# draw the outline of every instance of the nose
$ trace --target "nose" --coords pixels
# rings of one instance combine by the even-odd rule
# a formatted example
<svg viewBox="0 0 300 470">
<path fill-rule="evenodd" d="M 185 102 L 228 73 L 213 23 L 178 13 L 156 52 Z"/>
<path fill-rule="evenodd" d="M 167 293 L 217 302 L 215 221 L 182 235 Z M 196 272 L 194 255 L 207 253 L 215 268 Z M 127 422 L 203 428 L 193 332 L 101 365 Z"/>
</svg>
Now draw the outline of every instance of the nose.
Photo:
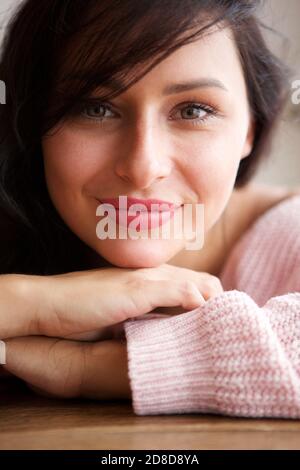
<svg viewBox="0 0 300 470">
<path fill-rule="evenodd" d="M 168 177 L 172 170 L 172 164 L 171 160 L 166 154 L 166 149 L 164 149 L 164 140 L 161 136 L 161 130 L 158 129 L 157 123 L 153 124 L 150 119 L 139 120 L 137 125 L 133 126 L 131 134 L 127 134 L 126 144 L 120 154 L 120 159 L 116 162 L 115 173 L 121 178 L 131 183 L 134 187 L 142 189 L 151 186 L 155 181 Z"/>
</svg>

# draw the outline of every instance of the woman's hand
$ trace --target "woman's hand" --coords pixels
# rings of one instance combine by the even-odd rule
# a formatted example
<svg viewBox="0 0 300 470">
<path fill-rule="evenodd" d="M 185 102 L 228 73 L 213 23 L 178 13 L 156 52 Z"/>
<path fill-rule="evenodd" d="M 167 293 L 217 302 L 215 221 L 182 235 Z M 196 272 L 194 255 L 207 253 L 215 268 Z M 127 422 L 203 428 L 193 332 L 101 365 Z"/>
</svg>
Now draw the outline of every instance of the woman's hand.
<svg viewBox="0 0 300 470">
<path fill-rule="evenodd" d="M 54 308 L 57 318 L 62 318 L 58 330 L 52 331 L 52 336 L 91 341 L 112 338 L 111 334 L 116 326 L 128 319 L 152 312 L 158 308 L 166 313 L 179 313 L 196 308 L 204 304 L 206 300 L 224 291 L 219 279 L 206 273 L 202 273 L 165 264 L 155 268 L 128 269 L 120 268 L 111 268 L 97 269 L 83 272 L 69 273 L 53 277 L 56 292 Z M 66 331 L 66 320 L 69 313 L 69 323 L 73 330 Z M 47 326 L 45 331 L 50 331 Z"/>
<path fill-rule="evenodd" d="M 208 299 L 224 291 L 218 278 L 208 274 L 165 264 L 155 268 L 128 269 L 122 268 L 106 268 L 75 272 L 51 276 L 5 275 L 0 277 L 0 338 L 4 339 L 18 336 L 37 335 L 85 340 L 107 339 L 111 337 L 108 331 L 112 327 L 128 319 L 146 314 L 158 308 L 176 308 L 180 307 L 186 311 L 199 307 Z"/>
<path fill-rule="evenodd" d="M 6 353 L 7 361 L 3 369 L 22 379 L 37 393 L 46 396 L 66 398 L 81 397 L 100 399 L 131 399 L 131 393 L 128 375 L 126 341 L 103 341 L 95 343 L 76 342 L 68 340 L 35 336 L 14 338 L 6 340 Z"/>
</svg>

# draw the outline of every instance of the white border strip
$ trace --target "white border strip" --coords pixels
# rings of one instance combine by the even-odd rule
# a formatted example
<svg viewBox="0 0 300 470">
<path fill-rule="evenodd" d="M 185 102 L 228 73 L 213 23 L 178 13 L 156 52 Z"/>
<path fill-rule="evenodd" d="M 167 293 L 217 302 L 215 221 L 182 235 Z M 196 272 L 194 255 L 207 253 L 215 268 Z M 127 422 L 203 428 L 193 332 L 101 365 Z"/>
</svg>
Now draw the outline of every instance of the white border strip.
<svg viewBox="0 0 300 470">
<path fill-rule="evenodd" d="M 4 342 L 5 341 L 0 340 L 0 364 L 6 364 L 6 346 Z"/>
</svg>

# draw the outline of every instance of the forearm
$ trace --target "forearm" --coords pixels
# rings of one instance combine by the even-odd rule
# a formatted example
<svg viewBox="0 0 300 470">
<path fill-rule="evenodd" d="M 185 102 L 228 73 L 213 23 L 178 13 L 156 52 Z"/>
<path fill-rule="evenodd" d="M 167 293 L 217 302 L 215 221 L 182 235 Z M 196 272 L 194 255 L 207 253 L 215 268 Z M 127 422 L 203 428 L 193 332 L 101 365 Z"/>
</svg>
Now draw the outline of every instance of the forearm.
<svg viewBox="0 0 300 470">
<path fill-rule="evenodd" d="M 83 397 L 102 400 L 121 399 L 131 399 L 131 394 L 128 376 L 127 361 L 127 346 L 125 341 L 111 340 L 94 343 L 67 340 L 42 336 L 26 336 L 28 337 L 11 338 L 6 341 L 7 351 L 7 360 L 3 370 L 10 372 L 25 381 L 28 385 L 39 393 L 65 398 Z"/>
<path fill-rule="evenodd" d="M 42 281 L 42 276 L 36 276 L 17 274 L 6 274 L 0 276 L 0 339 L 35 334 L 38 328 L 38 324 L 37 314 Z"/>
<path fill-rule="evenodd" d="M 84 348 L 84 372 L 82 380 L 81 396 L 87 398 L 102 399 L 106 400 L 115 399 L 131 399 L 131 391 L 128 370 L 127 345 L 125 340 L 108 340 L 95 343 L 90 343 L 88 348 Z"/>
</svg>

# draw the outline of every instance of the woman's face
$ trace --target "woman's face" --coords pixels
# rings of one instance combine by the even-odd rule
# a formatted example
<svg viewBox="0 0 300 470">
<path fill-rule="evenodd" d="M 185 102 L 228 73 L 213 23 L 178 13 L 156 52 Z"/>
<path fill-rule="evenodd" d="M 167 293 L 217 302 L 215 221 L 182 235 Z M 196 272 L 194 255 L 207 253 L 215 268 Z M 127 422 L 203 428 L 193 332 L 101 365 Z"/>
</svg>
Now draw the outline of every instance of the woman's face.
<svg viewBox="0 0 300 470">
<path fill-rule="evenodd" d="M 220 218 L 231 196 L 240 160 L 251 152 L 253 136 L 253 127 L 248 104 L 246 87 L 238 53 L 229 29 L 222 29 L 180 48 L 153 69 L 123 94 L 99 106 L 89 106 L 62 124 L 52 136 L 45 137 L 42 142 L 47 185 L 50 196 L 59 214 L 72 231 L 92 250 L 113 265 L 124 267 L 151 267 L 165 263 L 184 250 L 186 240 L 173 238 L 169 239 L 99 239 L 95 228 L 101 219 L 95 212 L 102 198 L 117 198 L 121 195 L 146 199 L 159 199 L 182 204 L 204 204 L 205 230 L 204 246 L 211 229 Z M 176 85 L 195 81 L 200 82 L 197 86 L 186 87 L 165 91 Z"/>
</svg>

